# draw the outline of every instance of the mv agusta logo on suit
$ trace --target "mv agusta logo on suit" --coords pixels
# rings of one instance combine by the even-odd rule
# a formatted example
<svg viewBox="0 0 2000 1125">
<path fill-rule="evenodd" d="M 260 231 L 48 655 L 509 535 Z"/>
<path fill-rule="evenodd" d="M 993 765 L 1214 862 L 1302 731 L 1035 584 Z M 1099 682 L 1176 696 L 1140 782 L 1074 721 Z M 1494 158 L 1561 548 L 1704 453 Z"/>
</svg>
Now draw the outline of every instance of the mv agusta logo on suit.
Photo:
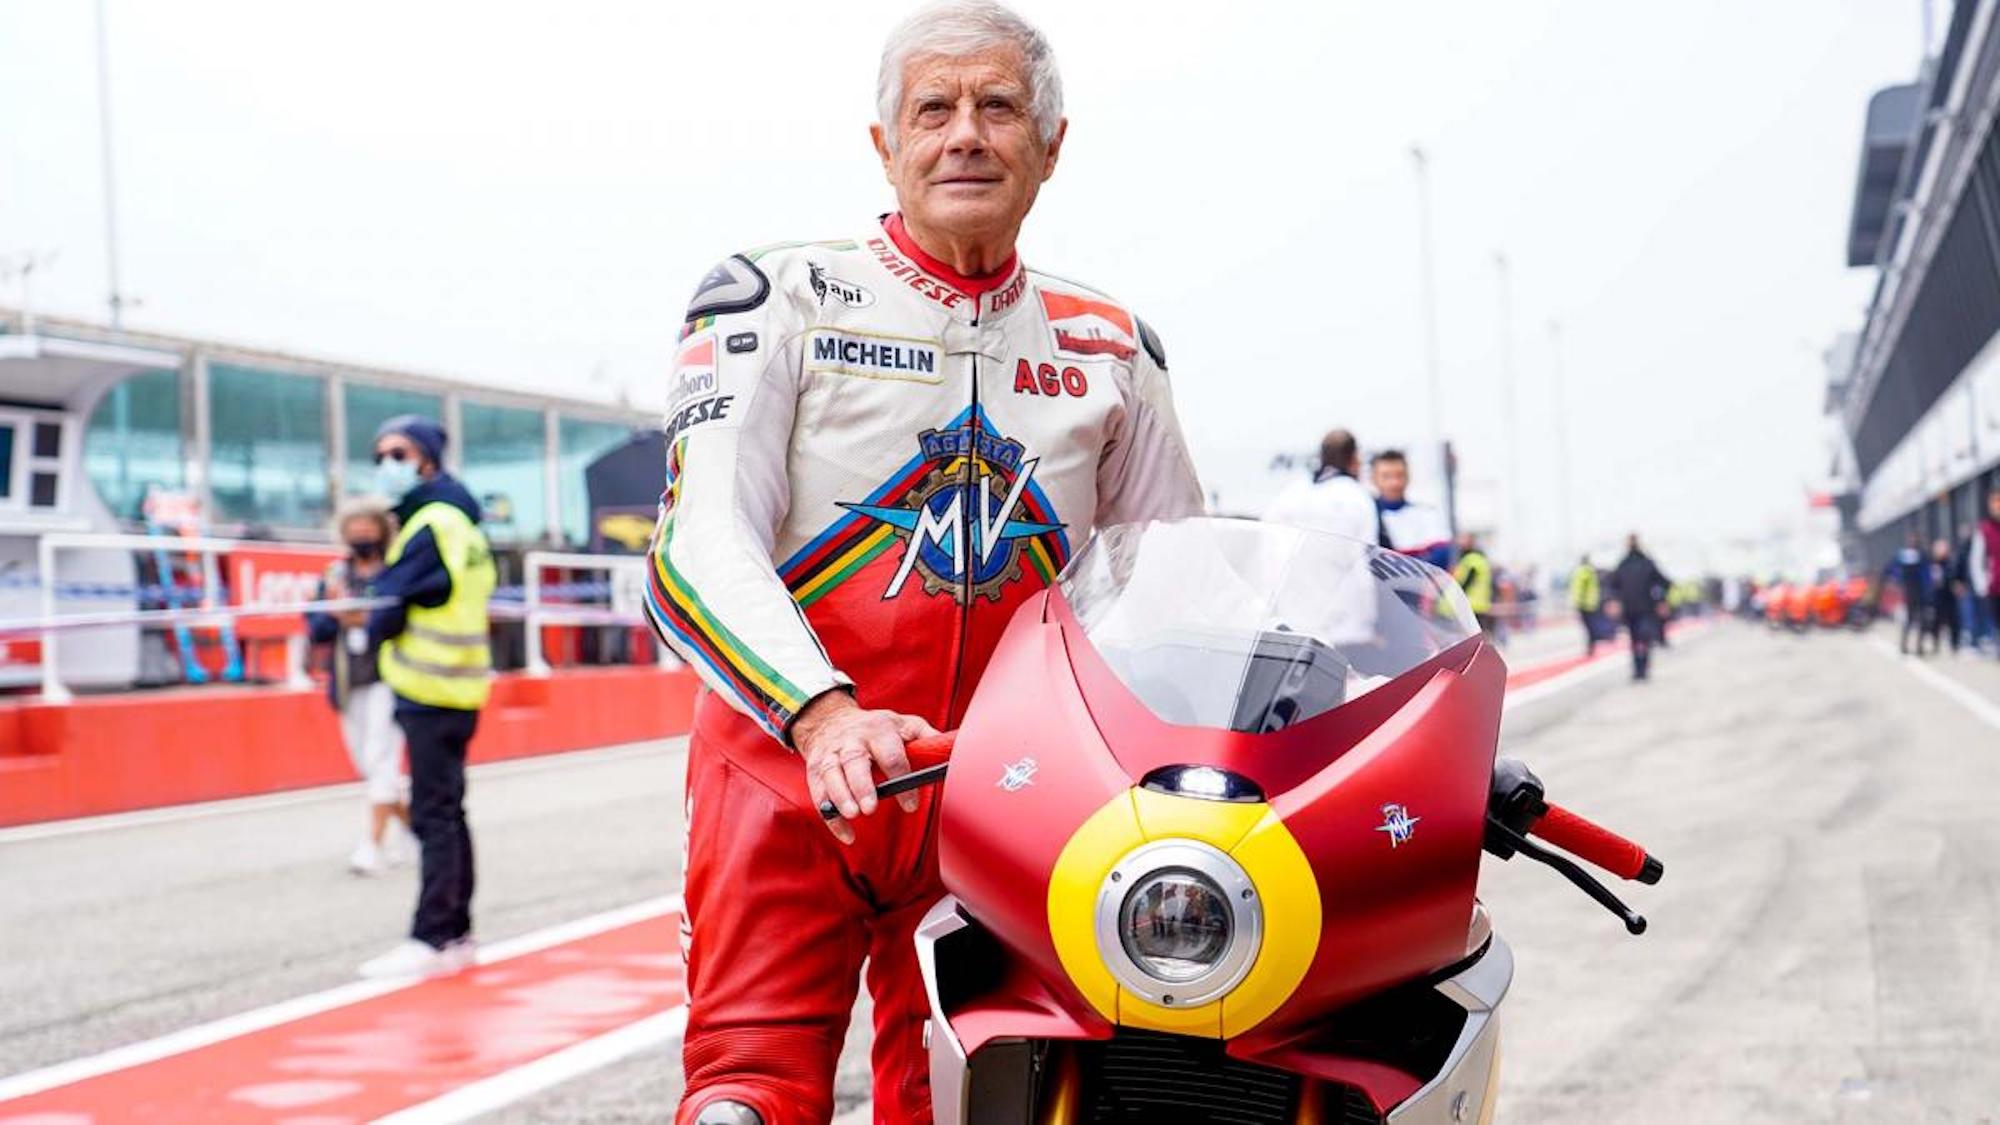
<svg viewBox="0 0 2000 1125">
<path fill-rule="evenodd" d="M 921 573 L 926 593 L 999 599 L 1002 587 L 1020 577 L 1019 555 L 1025 540 L 1061 532 L 1063 524 L 1030 514 L 1050 512 L 1048 501 L 1032 483 L 1036 461 L 1025 456 L 1025 446 L 987 430 L 983 417 L 975 414 L 954 429 L 925 431 L 919 438 L 918 469 L 928 471 L 894 503 L 844 503 L 840 505 L 889 527 L 904 544 L 902 560 L 883 598 L 895 598 L 915 571 Z"/>
</svg>

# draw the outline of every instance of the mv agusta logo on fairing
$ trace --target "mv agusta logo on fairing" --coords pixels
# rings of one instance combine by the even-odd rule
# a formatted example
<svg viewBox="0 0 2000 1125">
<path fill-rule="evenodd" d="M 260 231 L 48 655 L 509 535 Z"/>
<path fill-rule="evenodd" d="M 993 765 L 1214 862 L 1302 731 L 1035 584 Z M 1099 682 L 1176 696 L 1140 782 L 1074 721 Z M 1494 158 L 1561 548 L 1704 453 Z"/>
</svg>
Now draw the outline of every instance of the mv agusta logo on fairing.
<svg viewBox="0 0 2000 1125">
<path fill-rule="evenodd" d="M 841 503 L 842 507 L 891 527 L 904 548 L 900 563 L 882 598 L 894 599 L 913 576 L 920 577 L 928 594 L 952 593 L 964 601 L 980 596 L 998 602 L 1004 587 L 1021 576 L 1022 553 L 1034 538 L 1061 532 L 1065 524 L 1056 521 L 1032 479 L 1038 459 L 1028 457 L 1024 444 L 993 432 L 976 416 L 953 429 L 923 431 L 918 438 L 925 473 L 900 503 Z M 1051 516 L 1037 519 L 1032 507 Z"/>
</svg>

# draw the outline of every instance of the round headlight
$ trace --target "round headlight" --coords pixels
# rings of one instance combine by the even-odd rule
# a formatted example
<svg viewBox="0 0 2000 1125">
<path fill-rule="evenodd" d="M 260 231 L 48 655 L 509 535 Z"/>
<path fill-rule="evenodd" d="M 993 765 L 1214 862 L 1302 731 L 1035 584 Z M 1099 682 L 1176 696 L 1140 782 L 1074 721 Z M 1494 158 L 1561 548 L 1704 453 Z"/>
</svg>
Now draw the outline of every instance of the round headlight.
<svg viewBox="0 0 2000 1125">
<path fill-rule="evenodd" d="M 1188 868 L 1174 868 L 1152 871 L 1126 895 L 1120 913 L 1120 936 L 1125 952 L 1142 971 L 1165 984 L 1181 984 L 1202 976 L 1221 961 L 1231 943 L 1234 927 L 1230 904 L 1213 880 Z"/>
<path fill-rule="evenodd" d="M 1165 839 L 1146 843 L 1126 854 L 1107 874 L 1097 901 L 1096 924 L 1099 955 L 1123 988 L 1139 998 L 1160 1006 L 1182 1008 L 1208 1003 L 1232 991 L 1246 976 L 1262 943 L 1262 909 L 1253 884 L 1237 861 L 1208 843 L 1187 839 Z"/>
</svg>

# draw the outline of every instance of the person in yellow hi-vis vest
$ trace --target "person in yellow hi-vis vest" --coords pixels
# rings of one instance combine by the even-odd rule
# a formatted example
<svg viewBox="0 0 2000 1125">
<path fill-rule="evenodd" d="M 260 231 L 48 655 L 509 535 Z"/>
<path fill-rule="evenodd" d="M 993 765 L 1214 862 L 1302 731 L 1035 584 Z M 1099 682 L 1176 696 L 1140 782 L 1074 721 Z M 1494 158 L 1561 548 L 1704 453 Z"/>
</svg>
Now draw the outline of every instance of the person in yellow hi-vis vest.
<svg viewBox="0 0 2000 1125">
<path fill-rule="evenodd" d="M 1482 630 L 1490 636 L 1494 634 L 1493 604 L 1494 590 L 1493 568 L 1471 532 L 1463 532 L 1459 538 L 1459 557 L 1453 569 L 1453 577 L 1465 592 L 1470 607 Z"/>
<path fill-rule="evenodd" d="M 463 806 L 467 748 L 490 690 L 492 668 L 487 607 L 497 580 L 490 547 L 479 526 L 480 506 L 467 489 L 442 469 L 447 434 L 435 420 L 408 414 L 386 421 L 377 432 L 374 448 L 377 488 L 395 502 L 400 528 L 386 555 L 387 567 L 375 580 L 373 595 L 396 598 L 396 604 L 372 610 L 367 621 L 370 638 L 381 643 L 378 671 L 395 695 L 395 719 L 404 732 L 409 759 L 411 828 L 421 843 L 420 889 L 409 939 L 360 966 L 365 977 L 434 976 L 463 969 L 477 960 L 469 913 L 474 884 L 473 845 Z"/>
<path fill-rule="evenodd" d="M 1599 617 L 1601 606 L 1601 580 L 1597 570 L 1587 555 L 1582 557 L 1570 577 L 1568 592 L 1570 604 L 1577 613 L 1585 631 L 1586 643 L 1586 657 L 1592 655 L 1600 633 Z"/>
</svg>

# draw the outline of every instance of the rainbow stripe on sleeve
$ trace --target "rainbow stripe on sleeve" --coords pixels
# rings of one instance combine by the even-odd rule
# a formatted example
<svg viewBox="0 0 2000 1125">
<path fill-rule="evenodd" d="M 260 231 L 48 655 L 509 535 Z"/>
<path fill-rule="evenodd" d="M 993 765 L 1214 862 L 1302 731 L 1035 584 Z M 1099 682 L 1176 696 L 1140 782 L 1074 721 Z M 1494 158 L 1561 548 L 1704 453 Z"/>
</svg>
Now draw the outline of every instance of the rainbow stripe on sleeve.
<svg viewBox="0 0 2000 1125">
<path fill-rule="evenodd" d="M 658 629 L 678 640 L 684 651 L 693 655 L 711 672 L 713 681 L 733 693 L 765 730 L 779 739 L 794 715 L 807 701 L 807 697 L 739 639 L 706 605 L 672 563 L 670 550 L 675 527 L 674 507 L 678 494 L 682 442 L 676 442 L 668 457 L 668 488 L 663 500 L 664 519 L 653 550 L 648 575 L 646 608 Z"/>
</svg>

